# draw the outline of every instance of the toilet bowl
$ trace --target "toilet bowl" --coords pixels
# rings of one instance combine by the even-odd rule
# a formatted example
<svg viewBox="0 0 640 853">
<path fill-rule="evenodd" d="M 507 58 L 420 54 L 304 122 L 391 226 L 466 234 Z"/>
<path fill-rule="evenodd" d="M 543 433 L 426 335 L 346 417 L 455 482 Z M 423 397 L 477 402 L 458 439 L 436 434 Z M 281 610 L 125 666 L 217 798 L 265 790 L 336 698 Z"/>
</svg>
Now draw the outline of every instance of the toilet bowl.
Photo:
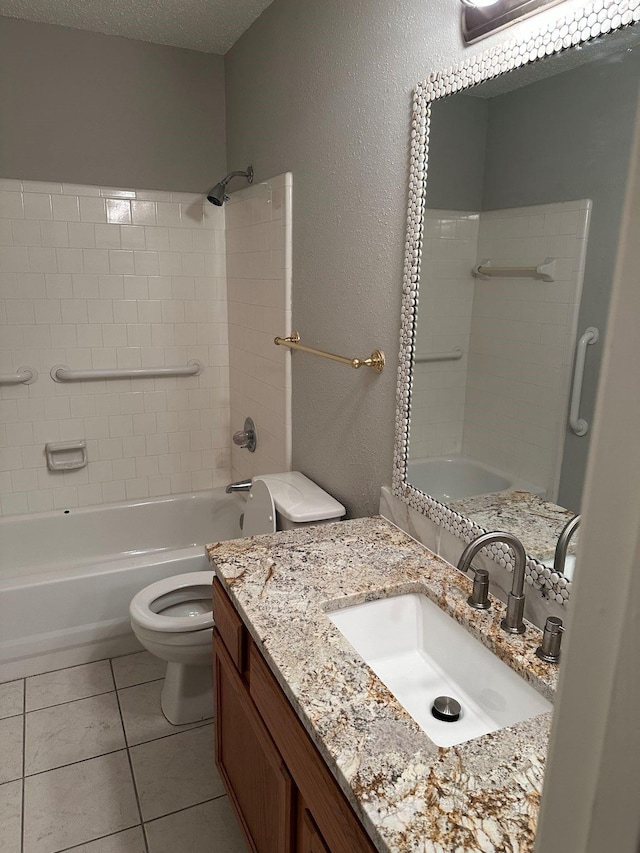
<svg viewBox="0 0 640 853">
<path fill-rule="evenodd" d="M 130 606 L 130 618 L 133 631 L 140 642 L 151 654 L 167 662 L 167 669 L 161 695 L 161 707 L 166 718 L 175 725 L 206 719 L 212 715 L 211 651 L 213 620 L 211 598 L 212 570 L 169 577 L 147 586 L 133 597 Z"/>
<path fill-rule="evenodd" d="M 212 610 L 211 593 L 214 571 L 205 571 L 172 576 L 147 586 L 134 596 L 129 607 L 132 630 L 140 642 L 150 653 L 167 662 L 167 669 L 161 695 L 161 708 L 168 721 L 177 726 L 213 717 L 212 663 L 212 632 L 214 625 Z M 255 478 L 248 496 L 244 516 L 243 531 L 246 536 L 272 533 L 277 529 L 289 529 L 336 520 L 344 516 L 346 508 L 298 471 Z"/>
</svg>

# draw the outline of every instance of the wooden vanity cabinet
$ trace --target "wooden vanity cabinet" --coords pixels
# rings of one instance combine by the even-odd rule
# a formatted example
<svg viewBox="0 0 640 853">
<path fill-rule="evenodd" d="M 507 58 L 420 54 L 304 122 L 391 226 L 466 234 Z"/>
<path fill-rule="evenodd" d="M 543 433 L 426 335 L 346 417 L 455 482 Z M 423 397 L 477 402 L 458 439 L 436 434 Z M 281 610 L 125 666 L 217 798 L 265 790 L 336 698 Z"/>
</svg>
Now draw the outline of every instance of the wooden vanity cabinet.
<svg viewBox="0 0 640 853">
<path fill-rule="evenodd" d="M 375 853 L 375 848 L 258 650 L 217 578 L 213 590 L 215 628 L 213 641 L 216 720 L 216 763 L 230 798 L 244 831 L 252 853 Z"/>
</svg>

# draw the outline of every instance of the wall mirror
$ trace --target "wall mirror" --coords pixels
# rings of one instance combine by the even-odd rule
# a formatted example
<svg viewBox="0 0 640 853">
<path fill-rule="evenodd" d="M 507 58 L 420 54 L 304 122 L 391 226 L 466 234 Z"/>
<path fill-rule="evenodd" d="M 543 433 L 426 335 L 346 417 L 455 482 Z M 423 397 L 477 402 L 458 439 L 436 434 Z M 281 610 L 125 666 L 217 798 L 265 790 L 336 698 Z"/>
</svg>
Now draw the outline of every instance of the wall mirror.
<svg viewBox="0 0 640 853">
<path fill-rule="evenodd" d="M 558 535 L 580 507 L 614 267 L 640 83 L 640 32 L 630 12 L 600 3 L 523 42 L 514 41 L 419 84 L 414 100 L 409 216 L 403 304 L 393 493 L 467 542 L 484 530 L 508 529 L 521 538 L 528 553 L 528 580 L 560 603 L 569 599 L 574 563 L 571 552 L 563 576 L 554 571 L 553 560 Z"/>
</svg>

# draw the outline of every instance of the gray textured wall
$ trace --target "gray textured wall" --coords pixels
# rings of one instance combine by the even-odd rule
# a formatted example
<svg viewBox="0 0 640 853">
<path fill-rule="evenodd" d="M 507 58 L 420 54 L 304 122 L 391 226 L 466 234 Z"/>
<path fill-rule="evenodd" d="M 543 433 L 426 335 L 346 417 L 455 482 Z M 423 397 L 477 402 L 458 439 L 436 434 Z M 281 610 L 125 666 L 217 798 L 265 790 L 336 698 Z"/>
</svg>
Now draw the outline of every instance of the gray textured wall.
<svg viewBox="0 0 640 853">
<path fill-rule="evenodd" d="M 220 56 L 71 29 L 0 17 L 0 177 L 183 191 L 205 191 L 224 174 L 226 167 L 225 144 L 224 61 Z"/>
<path fill-rule="evenodd" d="M 464 57 L 521 33 L 530 32 L 580 4 L 569 1 L 470 48 L 463 47 L 459 33 L 460 5 L 446 0 L 403 0 L 402 4 L 379 0 L 325 0 L 321 3 L 275 0 L 226 55 L 228 164 L 254 162 L 258 179 L 292 170 L 294 177 L 293 317 L 305 343 L 350 355 L 365 355 L 375 346 L 385 349 L 389 365 L 380 377 L 368 371 L 356 371 L 299 353 L 293 355 L 293 463 L 343 501 L 353 516 L 377 510 L 380 485 L 391 481 L 400 302 L 406 217 L 411 98 L 416 82 Z"/>
<path fill-rule="evenodd" d="M 490 100 L 472 97 L 461 93 L 435 102 L 432 106 L 429 139 L 429 164 L 426 203 L 428 208 L 455 210 L 481 210 L 483 203 L 486 149 Z"/>
<path fill-rule="evenodd" d="M 593 205 L 578 329 L 579 336 L 590 325 L 605 331 L 627 177 L 640 79 L 640 51 L 636 49 L 535 83 L 490 101 L 483 210 L 591 198 Z M 560 488 L 559 503 L 579 512 L 587 457 L 592 431 L 585 437 L 577 437 L 567 429 Z M 589 349 L 583 389 L 582 416 L 592 424 L 604 338 L 603 334 L 599 344 Z"/>
</svg>

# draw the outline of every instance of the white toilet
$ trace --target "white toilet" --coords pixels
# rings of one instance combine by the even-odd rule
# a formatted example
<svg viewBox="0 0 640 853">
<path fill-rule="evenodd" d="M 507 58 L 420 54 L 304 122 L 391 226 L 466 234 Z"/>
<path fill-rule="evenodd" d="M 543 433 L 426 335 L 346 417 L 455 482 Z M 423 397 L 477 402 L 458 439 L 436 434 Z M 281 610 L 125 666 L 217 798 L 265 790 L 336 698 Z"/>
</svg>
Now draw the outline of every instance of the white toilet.
<svg viewBox="0 0 640 853">
<path fill-rule="evenodd" d="M 144 588 L 130 602 L 130 616 L 133 632 L 144 647 L 158 658 L 167 661 L 167 670 L 161 696 L 161 707 L 166 718 L 176 726 L 212 717 L 213 709 L 211 649 L 213 622 L 211 596 L 212 570 L 184 574 L 166 578 Z M 254 478 L 244 513 L 243 534 L 249 536 L 302 527 L 335 520 L 344 516 L 346 508 L 298 471 L 274 475 L 266 475 Z"/>
</svg>

